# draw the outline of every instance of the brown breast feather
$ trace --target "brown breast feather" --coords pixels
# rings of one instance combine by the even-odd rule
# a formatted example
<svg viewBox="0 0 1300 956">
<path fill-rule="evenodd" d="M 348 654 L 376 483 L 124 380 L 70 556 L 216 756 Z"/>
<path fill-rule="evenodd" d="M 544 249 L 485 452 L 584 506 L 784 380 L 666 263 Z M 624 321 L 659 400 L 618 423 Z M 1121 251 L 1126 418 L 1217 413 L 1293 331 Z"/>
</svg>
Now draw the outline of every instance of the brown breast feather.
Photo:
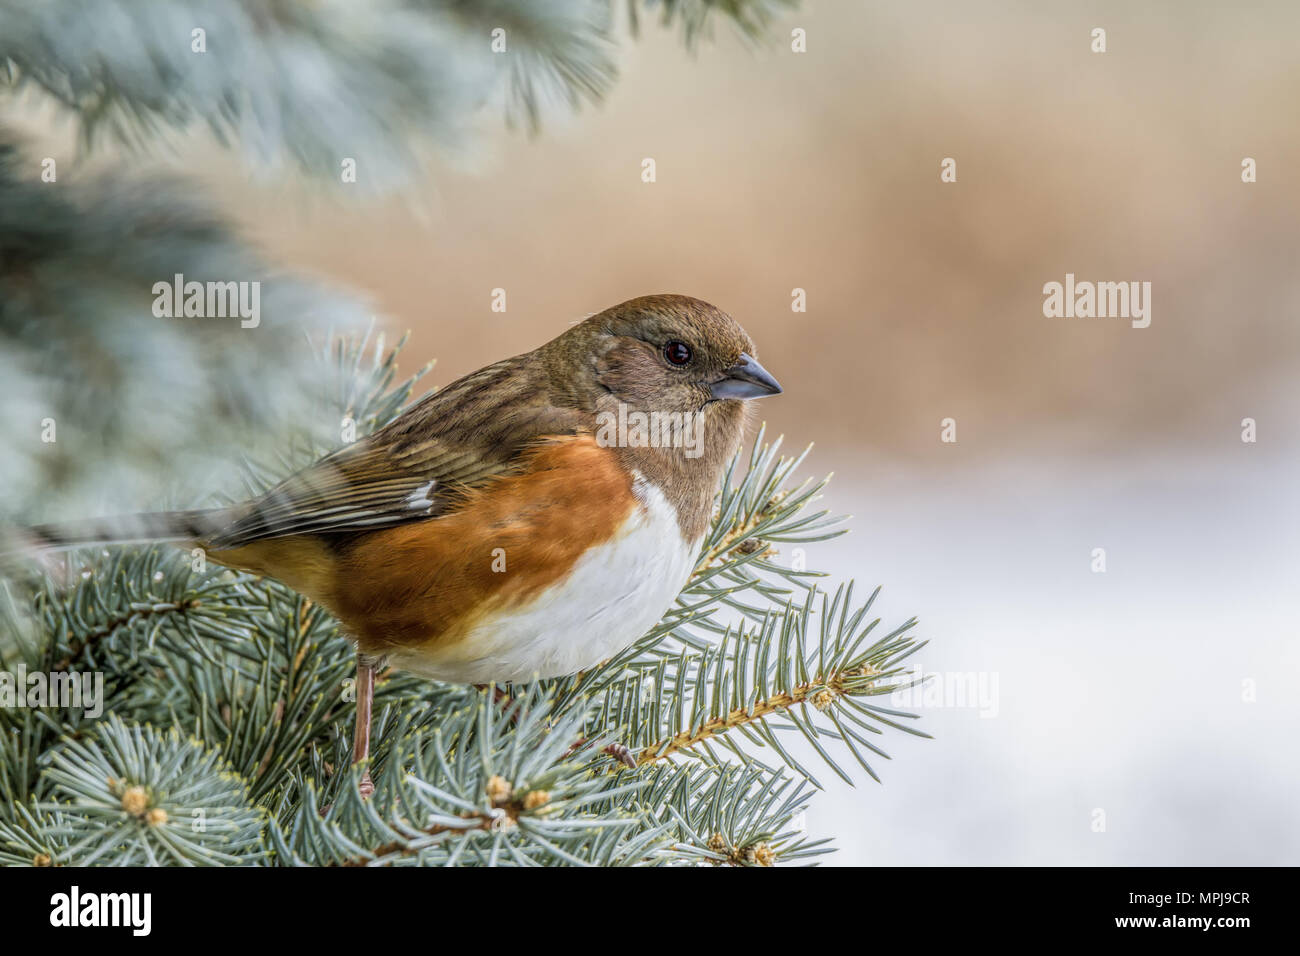
<svg viewBox="0 0 1300 956">
<path fill-rule="evenodd" d="M 585 436 L 541 444 L 531 454 L 523 471 L 496 477 L 466 493 L 460 508 L 436 518 L 361 535 L 339 554 L 327 604 L 358 639 L 361 651 L 379 655 L 396 647 L 447 646 L 459 640 L 473 624 L 491 610 L 525 605 L 566 575 L 588 548 L 612 539 L 638 506 L 630 476 L 611 449 L 599 447 L 591 436 Z M 494 558 L 504 557 L 505 571 L 494 570 Z"/>
</svg>

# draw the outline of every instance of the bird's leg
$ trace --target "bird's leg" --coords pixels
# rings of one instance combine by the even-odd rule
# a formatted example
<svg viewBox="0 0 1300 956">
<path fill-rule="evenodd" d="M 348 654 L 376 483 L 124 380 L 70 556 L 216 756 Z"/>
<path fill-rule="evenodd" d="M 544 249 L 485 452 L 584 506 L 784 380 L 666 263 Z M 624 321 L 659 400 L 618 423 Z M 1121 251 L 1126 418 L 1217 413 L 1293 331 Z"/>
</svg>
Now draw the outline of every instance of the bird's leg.
<svg viewBox="0 0 1300 956">
<path fill-rule="evenodd" d="M 356 713 L 353 746 L 353 765 L 360 763 L 369 759 L 371 721 L 375 674 L 380 663 L 378 659 L 358 651 L 355 686 L 356 698 Z M 375 788 L 368 766 L 363 772 L 359 785 L 359 790 L 363 798 L 370 797 Z"/>
<path fill-rule="evenodd" d="M 602 748 L 602 753 L 613 758 L 623 765 L 632 770 L 637 770 L 639 766 L 637 755 L 623 743 L 613 743 Z M 581 737 L 566 751 L 566 757 L 576 752 L 588 743 L 587 738 Z"/>
<path fill-rule="evenodd" d="M 607 755 L 612 757 L 628 768 L 634 770 L 638 769 L 639 766 L 637 756 L 625 745 L 621 743 L 613 743 L 603 748 L 602 752 Z"/>
</svg>

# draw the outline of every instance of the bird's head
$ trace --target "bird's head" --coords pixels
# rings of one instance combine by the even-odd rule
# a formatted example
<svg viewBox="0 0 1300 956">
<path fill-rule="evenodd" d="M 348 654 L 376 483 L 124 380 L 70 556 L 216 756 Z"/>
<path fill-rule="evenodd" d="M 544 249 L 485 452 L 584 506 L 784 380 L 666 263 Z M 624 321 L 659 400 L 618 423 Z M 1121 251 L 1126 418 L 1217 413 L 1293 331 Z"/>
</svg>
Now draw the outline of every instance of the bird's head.
<svg viewBox="0 0 1300 956">
<path fill-rule="evenodd" d="M 688 447 L 684 450 L 716 464 L 733 454 L 745 425 L 747 400 L 781 393 L 781 385 L 757 360 L 757 350 L 750 336 L 731 316 L 702 300 L 680 295 L 650 295 L 626 301 L 579 323 L 548 345 L 574 387 L 571 394 L 600 420 L 639 421 L 633 413 L 675 420 L 699 431 L 697 441 L 712 448 Z M 635 446 L 637 438 L 634 428 L 628 441 Z M 628 429 L 621 426 L 620 444 Z"/>
<path fill-rule="evenodd" d="M 599 391 L 640 411 L 701 411 L 711 405 L 733 403 L 780 393 L 783 389 L 758 361 L 754 341 L 731 316 L 702 300 L 680 295 L 654 295 L 636 298 L 610 308 L 576 325 L 554 341 L 581 377 L 598 386 Z"/>
</svg>

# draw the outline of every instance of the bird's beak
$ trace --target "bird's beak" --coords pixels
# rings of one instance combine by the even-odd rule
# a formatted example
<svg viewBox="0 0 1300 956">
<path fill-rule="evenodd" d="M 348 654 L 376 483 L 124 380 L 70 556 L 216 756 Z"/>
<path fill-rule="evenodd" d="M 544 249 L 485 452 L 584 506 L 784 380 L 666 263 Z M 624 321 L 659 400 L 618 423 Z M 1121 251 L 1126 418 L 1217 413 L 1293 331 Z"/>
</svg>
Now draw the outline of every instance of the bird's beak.
<svg viewBox="0 0 1300 956">
<path fill-rule="evenodd" d="M 742 352 L 737 362 L 728 369 L 724 377 L 709 386 L 713 399 L 731 399 L 744 400 L 782 393 L 783 389 L 771 374 L 753 357 Z"/>
</svg>

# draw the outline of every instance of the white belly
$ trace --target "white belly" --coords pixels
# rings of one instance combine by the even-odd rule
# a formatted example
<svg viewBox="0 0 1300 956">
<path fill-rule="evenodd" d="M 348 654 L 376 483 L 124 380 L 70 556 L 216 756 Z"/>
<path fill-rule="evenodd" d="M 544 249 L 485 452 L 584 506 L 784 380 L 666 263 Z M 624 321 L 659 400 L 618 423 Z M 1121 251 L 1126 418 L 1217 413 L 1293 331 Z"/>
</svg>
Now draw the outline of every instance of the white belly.
<svg viewBox="0 0 1300 956">
<path fill-rule="evenodd" d="M 638 478 L 633 488 L 641 503 L 613 539 L 584 553 L 565 580 L 550 587 L 529 604 L 486 617 L 455 645 L 433 654 L 395 654 L 390 661 L 399 668 L 441 680 L 466 683 L 515 682 L 568 675 L 588 669 L 629 646 L 660 620 L 689 578 L 700 542 L 684 543 L 674 511 L 657 487 Z"/>
</svg>

